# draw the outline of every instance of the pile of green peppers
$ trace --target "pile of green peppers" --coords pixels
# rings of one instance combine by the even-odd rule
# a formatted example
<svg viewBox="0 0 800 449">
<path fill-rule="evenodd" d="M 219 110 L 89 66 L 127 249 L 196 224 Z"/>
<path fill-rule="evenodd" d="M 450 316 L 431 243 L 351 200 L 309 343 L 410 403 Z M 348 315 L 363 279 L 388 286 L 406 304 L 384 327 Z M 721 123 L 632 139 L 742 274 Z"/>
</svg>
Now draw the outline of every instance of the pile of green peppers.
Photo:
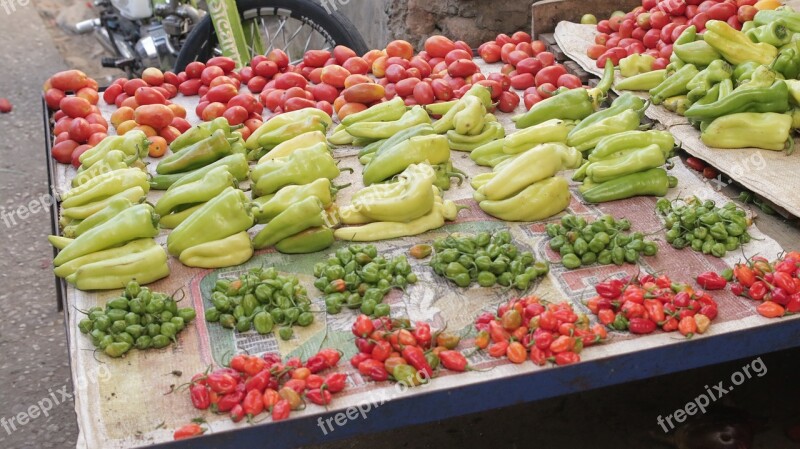
<svg viewBox="0 0 800 449">
<path fill-rule="evenodd" d="M 226 329 L 235 329 L 241 334 L 253 329 L 260 335 L 268 334 L 280 326 L 277 332 L 281 339 L 288 340 L 294 336 L 293 325 L 307 327 L 313 323 L 314 317 L 306 290 L 295 276 L 283 276 L 273 267 L 268 268 L 253 268 L 242 274 L 236 280 L 220 279 L 216 281 L 210 297 L 206 299 L 205 319 L 209 322 L 216 322 Z"/>
<path fill-rule="evenodd" d="M 326 133 L 327 129 L 332 126 L 332 119 L 324 111 L 314 108 L 306 108 L 277 115 L 266 121 L 249 136 L 243 146 L 248 160 L 259 160 L 279 145 L 308 133 L 317 132 Z"/>
<path fill-rule="evenodd" d="M 382 302 L 386 294 L 393 288 L 404 288 L 409 284 L 417 283 L 417 275 L 413 273 L 407 258 L 403 255 L 388 259 L 380 255 L 374 245 L 363 245 L 358 244 L 340 248 L 325 261 L 314 265 L 315 287 L 325 294 L 325 302 L 328 313 L 337 314 L 345 307 L 352 309 L 360 309 L 361 313 L 373 317 L 389 316 L 391 306 Z"/>
<path fill-rule="evenodd" d="M 75 238 L 49 236 L 50 243 L 60 250 L 54 261 L 54 272 L 57 276 L 62 277 L 81 290 L 102 290 L 123 288 L 130 281 L 135 279 L 143 285 L 168 276 L 170 272 L 165 251 L 153 238 L 159 234 L 158 217 L 150 204 L 135 204 L 124 198 L 119 198 L 112 201 L 104 208 L 82 221 L 69 231 Z"/>
<path fill-rule="evenodd" d="M 602 138 L 588 157 L 588 161 L 573 174 L 573 180 L 583 182 L 579 190 L 585 200 L 591 203 L 598 203 L 646 195 L 665 196 L 669 188 L 677 185 L 677 179 L 668 175 L 661 166 L 671 157 L 675 143 L 673 135 L 666 131 L 641 131 L 633 130 L 615 134 Z"/>
<path fill-rule="evenodd" d="M 664 219 L 666 230 L 666 239 L 676 250 L 691 246 L 693 250 L 718 257 L 724 257 L 727 251 L 736 251 L 740 246 L 749 242 L 752 238 L 746 231 L 750 224 L 745 211 L 732 202 L 728 202 L 722 207 L 717 207 L 714 201 L 710 200 L 703 201 L 693 196 L 682 200 L 670 201 L 663 198 L 656 203 L 656 212 Z"/>
<path fill-rule="evenodd" d="M 787 7 L 774 11 L 759 11 L 753 21 L 746 22 L 740 32 L 720 20 L 707 21 L 705 34 L 698 35 L 695 26 L 689 26 L 673 44 L 673 53 L 670 63 L 665 70 L 635 75 L 618 83 L 616 88 L 630 90 L 648 90 L 652 102 L 687 118 L 691 124 L 701 131 L 701 139 L 706 146 L 717 148 L 742 148 L 751 147 L 777 151 L 792 151 L 794 142 L 790 131 L 800 126 L 800 84 L 795 80 L 800 74 L 800 29 L 794 25 L 800 21 L 800 15 Z"/>
<path fill-rule="evenodd" d="M 109 300 L 104 307 L 95 306 L 86 311 L 87 317 L 79 321 L 79 330 L 90 337 L 93 345 L 110 357 L 119 358 L 133 348 L 141 350 L 164 348 L 177 341 L 177 335 L 196 317 L 194 308 L 178 308 L 176 301 L 167 294 L 151 291 L 146 287 L 142 287 L 135 281 L 130 281 L 125 287 L 123 295 Z"/>
<path fill-rule="evenodd" d="M 452 236 L 436 239 L 433 244 L 435 252 L 429 263 L 436 274 L 443 276 L 457 285 L 465 288 L 476 282 L 482 287 L 491 287 L 497 284 L 507 287 L 513 287 L 523 291 L 528 289 L 532 281 L 548 273 L 549 267 L 545 261 L 536 261 L 532 251 L 520 251 L 518 247 L 512 243 L 511 233 L 507 230 L 500 230 L 492 234 L 485 232 L 467 236 Z"/>
<path fill-rule="evenodd" d="M 72 187 L 77 187 L 102 174 L 131 167 L 142 169 L 145 167 L 141 160 L 148 154 L 149 141 L 143 131 L 133 130 L 121 136 L 108 136 L 95 146 L 80 155 L 81 164 L 76 175 L 71 182 Z"/>
<path fill-rule="evenodd" d="M 631 225 L 630 221 L 626 219 L 617 220 L 612 216 L 607 214 L 589 224 L 584 218 L 571 215 L 566 215 L 561 218 L 560 223 L 551 223 L 546 226 L 546 232 L 550 238 L 549 247 L 561 255 L 563 266 L 568 269 L 575 269 L 583 266 L 595 264 L 606 265 L 612 264 L 621 265 L 625 263 L 636 263 L 641 255 L 654 256 L 657 252 L 658 248 L 655 242 L 644 239 L 644 235 L 640 231 L 630 234 L 623 232 L 630 229 Z"/>
</svg>

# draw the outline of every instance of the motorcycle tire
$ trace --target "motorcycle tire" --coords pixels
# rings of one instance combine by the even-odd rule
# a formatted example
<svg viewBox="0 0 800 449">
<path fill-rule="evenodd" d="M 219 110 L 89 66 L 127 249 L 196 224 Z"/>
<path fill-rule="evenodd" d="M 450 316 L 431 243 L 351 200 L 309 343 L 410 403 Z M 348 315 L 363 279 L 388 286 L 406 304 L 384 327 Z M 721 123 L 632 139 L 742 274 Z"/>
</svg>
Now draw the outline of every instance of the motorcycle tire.
<svg viewBox="0 0 800 449">
<path fill-rule="evenodd" d="M 346 17 L 337 11 L 329 12 L 320 5 L 310 0 L 239 0 L 237 4 L 241 17 L 246 11 L 250 17 L 252 10 L 256 10 L 256 15 L 261 15 L 260 10 L 290 11 L 290 17 L 308 23 L 318 32 L 324 32 L 331 38 L 336 45 L 344 45 L 354 50 L 357 54 L 362 55 L 368 51 L 367 47 L 360 33 Z M 205 61 L 213 57 L 212 53 L 217 43 L 214 34 L 214 30 L 210 15 L 206 14 L 204 18 L 193 27 L 182 47 L 177 58 L 174 69 L 176 73 L 184 70 L 187 64 L 194 61 Z"/>
</svg>

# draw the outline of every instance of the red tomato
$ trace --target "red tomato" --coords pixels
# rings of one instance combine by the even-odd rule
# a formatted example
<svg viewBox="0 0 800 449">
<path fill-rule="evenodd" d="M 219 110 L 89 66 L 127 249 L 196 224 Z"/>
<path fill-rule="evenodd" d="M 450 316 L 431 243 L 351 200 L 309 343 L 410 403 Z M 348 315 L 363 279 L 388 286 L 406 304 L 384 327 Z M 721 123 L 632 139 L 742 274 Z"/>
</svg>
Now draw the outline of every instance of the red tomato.
<svg viewBox="0 0 800 449">
<path fill-rule="evenodd" d="M 528 57 L 519 62 L 516 66 L 516 70 L 518 74 L 529 73 L 533 75 L 537 75 L 535 74 L 544 67 L 544 65 L 541 60 L 536 57 Z M 589 50 L 591 50 L 591 46 Z"/>
<path fill-rule="evenodd" d="M 646 30 L 642 28 L 638 27 L 634 29 L 634 30 L 631 37 L 636 40 L 641 41 L 646 33 Z"/>
<path fill-rule="evenodd" d="M 545 51 L 538 53 L 536 57 L 537 58 L 541 61 L 544 67 L 552 66 L 555 62 L 555 56 L 550 52 Z"/>
<path fill-rule="evenodd" d="M 559 76 L 556 83 L 558 87 L 566 87 L 570 89 L 578 88 L 582 86 L 581 80 L 576 75 L 570 74 L 566 74 Z"/>
<path fill-rule="evenodd" d="M 736 15 L 730 17 L 727 21 L 728 25 L 737 30 L 741 30 L 742 26 L 741 22 L 738 19 Z"/>
<path fill-rule="evenodd" d="M 673 44 L 663 45 L 662 47 L 659 51 L 659 57 L 665 59 L 669 59 L 673 52 Z"/>
<path fill-rule="evenodd" d="M 666 67 L 669 63 L 669 59 L 667 58 L 659 57 L 653 62 L 652 67 L 651 65 L 652 70 L 660 70 L 666 68 Z"/>
<path fill-rule="evenodd" d="M 496 44 L 489 44 L 479 50 L 479 55 L 485 62 L 490 63 L 498 62 L 500 59 L 500 55 L 501 47 Z"/>
<path fill-rule="evenodd" d="M 647 30 L 651 28 L 650 19 L 650 13 L 641 13 L 643 14 L 639 14 L 636 18 L 636 23 L 638 27 Z"/>
<path fill-rule="evenodd" d="M 670 18 L 667 14 L 662 11 L 656 11 L 650 14 L 650 26 L 655 29 L 661 29 L 669 23 L 670 23 Z"/>
<path fill-rule="evenodd" d="M 643 44 L 647 48 L 656 48 L 656 46 L 660 41 L 660 30 L 654 28 L 647 31 L 642 39 Z"/>
<path fill-rule="evenodd" d="M 514 111 L 520 102 L 520 97 L 516 93 L 509 91 L 505 91 L 500 94 L 498 104 L 498 109 L 503 112 L 509 113 Z"/>
<path fill-rule="evenodd" d="M 525 107 L 528 110 L 534 105 L 542 100 L 542 99 L 538 94 L 535 93 L 531 94 L 525 95 L 524 99 L 523 99 Z"/>
<path fill-rule="evenodd" d="M 430 84 L 425 82 L 419 82 L 414 86 L 413 91 L 413 97 L 417 104 L 425 105 L 433 103 L 435 97 L 434 92 Z"/>
<path fill-rule="evenodd" d="M 673 30 L 671 34 L 671 38 L 672 42 L 675 42 L 685 29 L 689 27 L 688 25 L 677 25 Z"/>
<path fill-rule="evenodd" d="M 619 27 L 619 35 L 623 38 L 631 37 L 633 30 L 635 27 L 635 21 L 628 19 L 622 22 Z"/>
<path fill-rule="evenodd" d="M 425 51 L 432 57 L 439 57 L 443 58 L 451 51 L 455 49 L 455 43 L 447 37 L 439 35 L 435 35 L 430 37 L 425 41 L 424 46 Z"/>
<path fill-rule="evenodd" d="M 699 32 L 705 29 L 705 25 L 708 20 L 710 20 L 708 13 L 704 12 L 700 12 L 692 18 L 691 24 L 695 26 L 698 32 Z"/>
<path fill-rule="evenodd" d="M 727 2 L 723 2 L 715 5 L 709 8 L 707 12 L 710 18 L 714 20 L 719 20 L 726 21 L 732 16 L 736 15 L 738 7 L 734 4 Z"/>
<path fill-rule="evenodd" d="M 660 37 L 663 42 L 668 44 L 672 42 L 672 31 L 679 25 L 673 22 L 666 25 L 661 29 Z"/>
<path fill-rule="evenodd" d="M 563 65 L 557 64 L 559 65 L 552 65 L 544 68 L 537 73 L 535 77 L 535 84 L 540 87 L 542 84 L 549 83 L 556 85 L 558 80 L 560 76 L 566 74 L 566 70 Z"/>
<path fill-rule="evenodd" d="M 609 28 L 613 31 L 619 31 L 620 27 L 620 26 L 625 19 L 624 16 L 617 16 L 609 19 Z"/>
<path fill-rule="evenodd" d="M 648 10 L 648 11 L 656 7 L 658 0 L 643 0 L 642 2 L 642 6 L 644 10 Z"/>
<path fill-rule="evenodd" d="M 514 89 L 522 90 L 534 85 L 534 84 L 538 85 L 539 83 L 535 80 L 539 78 L 537 74 L 536 79 L 533 74 L 527 73 L 519 74 L 514 76 L 510 77 L 511 85 Z"/>
<path fill-rule="evenodd" d="M 607 33 L 605 34 L 611 33 L 611 29 L 609 25 L 609 21 L 607 20 L 602 20 L 598 22 L 597 27 L 597 31 L 601 33 Z"/>
<path fill-rule="evenodd" d="M 557 88 L 554 84 L 550 83 L 544 83 L 537 87 L 536 92 L 539 97 L 543 99 L 546 99 L 551 97 Z"/>
<path fill-rule="evenodd" d="M 745 4 L 739 7 L 737 13 L 737 17 L 740 23 L 742 23 L 753 20 L 754 15 L 759 11 L 753 6 Z"/>
</svg>

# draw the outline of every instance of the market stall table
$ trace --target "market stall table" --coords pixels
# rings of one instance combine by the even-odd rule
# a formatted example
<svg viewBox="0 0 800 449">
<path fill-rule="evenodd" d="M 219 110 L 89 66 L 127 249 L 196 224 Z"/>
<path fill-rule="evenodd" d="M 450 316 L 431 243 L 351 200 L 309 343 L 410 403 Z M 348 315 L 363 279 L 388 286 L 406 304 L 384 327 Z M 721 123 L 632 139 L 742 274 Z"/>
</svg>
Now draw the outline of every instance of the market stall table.
<svg viewBox="0 0 800 449">
<path fill-rule="evenodd" d="M 115 292 L 83 292 L 66 285 L 64 303 L 80 434 L 78 447 L 124 448 L 162 443 L 170 447 L 233 447 L 247 444 L 286 448 L 318 443 L 520 403 L 592 389 L 793 347 L 800 336 L 800 323 L 796 317 L 770 321 L 755 314 L 753 302 L 724 291 L 715 293 L 721 312 L 708 333 L 688 340 L 674 334 L 659 333 L 638 337 L 610 331 L 610 342 L 584 350 L 581 363 L 562 367 L 538 367 L 530 363 L 515 365 L 479 352 L 468 358 L 472 366 L 489 371 L 460 373 L 446 372 L 427 385 L 403 392 L 386 382 L 380 384 L 363 379 L 346 361 L 355 352 L 350 326 L 357 313 L 349 310 L 329 316 L 313 283 L 313 265 L 344 245 L 340 242 L 318 254 L 282 255 L 271 249 L 259 251 L 245 266 L 215 270 L 191 269 L 170 258 L 171 276 L 149 286 L 155 291 L 174 292 L 183 289 L 186 299 L 180 304 L 196 308 L 198 319 L 180 334 L 178 343 L 163 350 L 133 351 L 115 361 L 93 353 L 89 339 L 78 332 L 79 312 L 115 296 Z M 169 392 L 212 365 L 223 365 L 235 352 L 279 352 L 283 357 L 312 355 L 321 347 L 336 347 L 345 354 L 338 370 L 349 374 L 349 385 L 327 408 L 311 405 L 282 423 L 233 424 L 228 417 L 194 410 L 186 391 Z M 309 328 L 298 328 L 293 340 L 283 341 L 273 334 L 262 336 L 253 331 L 242 334 L 220 328 L 202 318 L 216 279 L 234 277 L 247 268 L 271 265 L 298 276 L 312 298 L 319 317 Z M 502 223 L 483 213 L 472 198 L 472 190 L 467 182 L 446 192 L 445 197 L 467 207 L 455 222 L 423 235 L 376 243 L 380 253 L 390 256 L 404 254 L 412 245 L 454 232 L 472 232 L 509 228 L 515 244 L 552 263 L 550 273 L 528 291 L 550 301 L 569 300 L 578 311 L 589 312 L 581 301 L 593 295 L 593 286 L 605 278 L 636 275 L 638 265 L 591 266 L 569 271 L 558 265 L 559 256 L 546 247 L 545 223 Z M 432 323 L 432 327 L 467 333 L 477 315 L 511 298 L 516 292 L 477 287 L 461 289 L 433 273 L 426 261 L 411 261 L 419 281 L 402 292 L 394 290 L 386 297 L 394 314 Z M 640 197 L 598 205 L 583 205 L 574 185 L 568 212 L 592 219 L 606 213 L 633 221 L 633 230 L 652 234 L 659 246 L 659 255 L 640 260 L 641 269 L 664 273 L 681 282 L 691 282 L 690 275 L 710 270 L 719 271 L 741 259 L 738 252 L 719 259 L 688 250 L 677 251 L 663 241 L 662 224 L 653 212 L 656 198 Z M 681 183 L 669 192 L 672 198 L 689 193 L 721 203 L 728 200 L 679 164 L 671 172 Z M 355 168 L 355 175 L 342 175 L 336 182 L 354 184 L 338 193 L 337 202 L 344 204 L 362 186 L 355 148 L 344 147 L 334 150 L 341 167 Z M 171 442 L 173 430 L 197 417 L 205 417 L 212 432 L 202 439 Z M 753 227 L 753 241 L 743 247 L 744 254 L 775 256 L 782 250 L 776 242 Z M 54 166 L 48 157 L 54 190 L 62 193 L 74 169 L 62 165 Z M 465 153 L 453 152 L 452 163 L 472 176 L 487 169 L 477 167 Z M 177 98 L 189 112 L 189 121 L 198 122 L 193 112 L 197 98 Z M 507 131 L 514 130 L 509 114 L 497 114 Z M 464 338 L 460 350 L 470 346 L 471 338 Z M 147 197 L 152 203 L 161 192 L 154 191 Z M 102 366 L 109 375 L 98 376 Z M 103 105 L 104 116 L 113 110 Z M 164 244 L 164 232 L 157 240 Z"/>
</svg>

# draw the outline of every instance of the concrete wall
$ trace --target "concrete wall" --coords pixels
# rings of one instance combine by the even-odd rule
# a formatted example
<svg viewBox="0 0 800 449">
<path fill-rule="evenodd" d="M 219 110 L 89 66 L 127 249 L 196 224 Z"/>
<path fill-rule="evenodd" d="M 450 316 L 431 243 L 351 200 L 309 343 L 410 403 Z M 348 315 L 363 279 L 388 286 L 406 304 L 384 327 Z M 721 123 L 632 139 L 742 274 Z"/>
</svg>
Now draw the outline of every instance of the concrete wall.
<svg viewBox="0 0 800 449">
<path fill-rule="evenodd" d="M 511 34 L 517 30 L 531 31 L 531 1 L 509 0 L 349 0 L 345 5 L 343 0 L 339 0 L 339 11 L 348 17 L 361 33 L 370 48 L 383 48 L 385 44 L 394 39 L 406 39 L 419 49 L 426 38 L 434 34 L 442 34 L 454 40 L 463 40 L 475 47 L 488 40 L 493 40 L 498 33 Z"/>
</svg>

